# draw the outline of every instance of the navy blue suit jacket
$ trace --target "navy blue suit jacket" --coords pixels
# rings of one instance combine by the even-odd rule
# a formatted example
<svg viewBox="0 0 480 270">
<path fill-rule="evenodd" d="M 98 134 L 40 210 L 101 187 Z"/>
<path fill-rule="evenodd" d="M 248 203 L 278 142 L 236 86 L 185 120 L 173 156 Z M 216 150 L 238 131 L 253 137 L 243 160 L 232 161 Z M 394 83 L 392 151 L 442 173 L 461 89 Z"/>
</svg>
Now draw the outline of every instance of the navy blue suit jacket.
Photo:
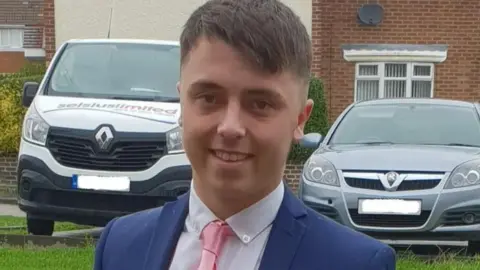
<svg viewBox="0 0 480 270">
<path fill-rule="evenodd" d="M 395 251 L 387 245 L 379 241 L 341 225 L 315 212 L 306 206 L 287 188 L 280 208 L 272 227 L 259 270 L 394 270 L 396 262 Z M 95 254 L 94 270 L 168 270 L 170 262 L 175 250 L 176 244 L 183 229 L 188 209 L 188 193 L 183 195 L 176 201 L 167 203 L 163 207 L 146 210 L 115 219 L 108 223 L 98 241 Z"/>
</svg>

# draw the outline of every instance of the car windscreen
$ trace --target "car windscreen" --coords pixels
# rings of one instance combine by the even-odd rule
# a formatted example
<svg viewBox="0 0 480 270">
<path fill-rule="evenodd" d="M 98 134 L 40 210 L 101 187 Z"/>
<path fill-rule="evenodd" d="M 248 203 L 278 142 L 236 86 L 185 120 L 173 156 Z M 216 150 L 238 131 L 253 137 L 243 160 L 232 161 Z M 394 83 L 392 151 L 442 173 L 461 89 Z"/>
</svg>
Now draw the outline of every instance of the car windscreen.
<svg viewBox="0 0 480 270">
<path fill-rule="evenodd" d="M 448 106 L 444 105 L 420 104 L 400 104 L 396 105 L 355 106 L 345 116 L 338 126 L 329 142 L 331 144 L 354 144 L 373 143 L 412 144 L 480 146 L 480 122 L 478 114 L 473 107 Z"/>
<path fill-rule="evenodd" d="M 178 101 L 178 92 L 176 87 L 180 74 L 180 47 L 175 45 L 124 43 L 72 43 L 67 46 L 61 54 L 46 88 L 45 95 L 120 99 Z"/>
</svg>

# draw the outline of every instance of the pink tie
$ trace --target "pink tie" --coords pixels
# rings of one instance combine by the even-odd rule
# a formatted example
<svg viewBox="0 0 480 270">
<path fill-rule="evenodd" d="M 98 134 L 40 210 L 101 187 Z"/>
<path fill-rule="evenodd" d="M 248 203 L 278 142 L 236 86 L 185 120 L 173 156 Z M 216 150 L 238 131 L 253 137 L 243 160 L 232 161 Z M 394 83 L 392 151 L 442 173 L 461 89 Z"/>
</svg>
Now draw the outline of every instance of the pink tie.
<svg viewBox="0 0 480 270">
<path fill-rule="evenodd" d="M 227 238 L 227 236 L 232 234 L 231 230 L 227 223 L 220 221 L 213 221 L 206 226 L 203 230 L 201 235 L 203 242 L 203 247 L 201 259 L 200 264 L 197 270 L 217 270 L 217 260 L 220 254 L 220 252 L 224 243 Z"/>
</svg>

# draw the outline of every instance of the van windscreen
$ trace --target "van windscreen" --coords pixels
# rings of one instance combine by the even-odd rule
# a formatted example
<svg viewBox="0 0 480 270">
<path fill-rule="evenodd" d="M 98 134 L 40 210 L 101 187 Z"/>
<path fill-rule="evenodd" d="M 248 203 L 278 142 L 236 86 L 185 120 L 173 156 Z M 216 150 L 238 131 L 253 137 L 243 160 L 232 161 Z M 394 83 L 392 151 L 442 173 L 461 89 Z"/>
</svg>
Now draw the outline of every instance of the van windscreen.
<svg viewBox="0 0 480 270">
<path fill-rule="evenodd" d="M 150 100 L 167 101 L 178 101 L 178 92 L 176 87 L 180 74 L 180 47 L 176 45 L 156 44 L 116 43 L 73 43 L 66 46 L 59 59 L 55 65 L 44 94 L 54 96 L 69 96 L 115 99 Z"/>
</svg>

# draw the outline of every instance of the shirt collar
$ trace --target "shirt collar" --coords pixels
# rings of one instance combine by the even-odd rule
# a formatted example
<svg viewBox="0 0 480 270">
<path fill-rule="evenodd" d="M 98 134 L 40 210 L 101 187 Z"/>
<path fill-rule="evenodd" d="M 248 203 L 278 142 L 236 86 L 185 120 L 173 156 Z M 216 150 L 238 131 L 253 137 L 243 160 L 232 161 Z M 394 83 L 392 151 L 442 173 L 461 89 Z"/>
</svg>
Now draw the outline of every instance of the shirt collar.
<svg viewBox="0 0 480 270">
<path fill-rule="evenodd" d="M 253 205 L 230 217 L 226 221 L 232 229 L 236 235 L 243 243 L 247 244 L 253 240 L 272 223 L 276 216 L 284 195 L 284 185 L 282 180 L 273 192 Z M 189 213 L 187 217 L 186 224 L 187 230 L 196 232 L 199 236 L 205 226 L 212 221 L 218 219 L 199 198 L 193 187 L 194 183 L 192 182 L 190 190 L 189 207 Z"/>
</svg>

